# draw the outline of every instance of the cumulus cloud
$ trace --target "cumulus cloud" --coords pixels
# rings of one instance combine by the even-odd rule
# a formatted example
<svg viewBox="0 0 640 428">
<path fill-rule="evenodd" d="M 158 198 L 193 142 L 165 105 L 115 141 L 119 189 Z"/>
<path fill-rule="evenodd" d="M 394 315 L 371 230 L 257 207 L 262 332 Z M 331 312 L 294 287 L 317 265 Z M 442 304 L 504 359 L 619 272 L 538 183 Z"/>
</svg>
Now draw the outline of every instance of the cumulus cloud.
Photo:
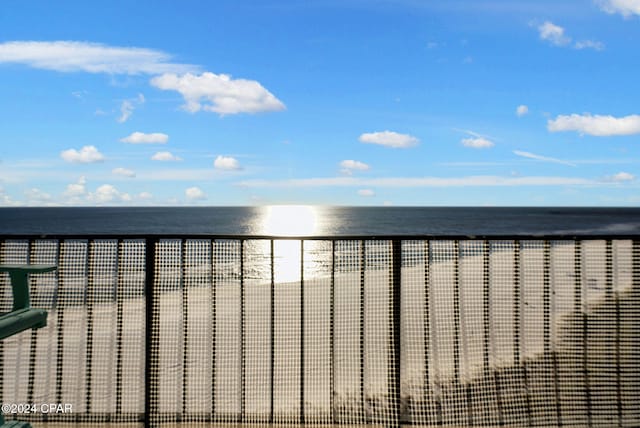
<svg viewBox="0 0 640 428">
<path fill-rule="evenodd" d="M 547 157 L 528 152 L 516 150 L 512 152 L 518 156 L 536 160 L 567 165 L 572 166 L 577 166 L 573 163 L 554 158 L 550 157 Z"/>
<path fill-rule="evenodd" d="M 626 182 L 635 180 L 636 177 L 632 174 L 627 172 L 620 172 L 612 176 L 608 177 L 607 176 L 607 181 L 616 182 Z"/>
<path fill-rule="evenodd" d="M 473 138 L 465 138 L 460 141 L 464 146 L 477 149 L 490 148 L 496 145 L 491 141 L 483 137 L 475 137 Z"/>
<path fill-rule="evenodd" d="M 214 161 L 214 167 L 219 170 L 231 171 L 240 170 L 241 166 L 236 158 L 219 155 Z"/>
<path fill-rule="evenodd" d="M 206 195 L 200 188 L 196 187 L 191 187 L 185 190 L 185 195 L 189 201 L 203 200 L 206 199 Z"/>
<path fill-rule="evenodd" d="M 640 15 L 640 0 L 599 0 L 597 2 L 602 10 L 607 13 L 612 14 L 620 14 L 626 18 L 627 18 L 633 15 Z"/>
<path fill-rule="evenodd" d="M 103 204 L 113 202 L 128 202 L 132 200 L 131 196 L 127 193 L 120 192 L 119 190 L 112 185 L 108 184 L 103 184 L 97 188 L 95 192 L 89 193 L 87 196 L 87 200 L 98 204 Z"/>
<path fill-rule="evenodd" d="M 550 132 L 554 132 L 575 131 L 581 134 L 587 134 L 595 136 L 614 136 L 640 134 L 640 115 L 630 115 L 618 118 L 608 115 L 592 115 L 587 113 L 582 115 L 577 114 L 565 115 L 559 115 L 555 119 L 547 121 L 547 127 Z"/>
<path fill-rule="evenodd" d="M 76 182 L 71 184 L 67 185 L 64 195 L 72 198 L 81 196 L 86 193 L 86 183 L 87 181 L 85 176 L 81 176 Z"/>
<path fill-rule="evenodd" d="M 387 131 L 368 133 L 364 133 L 359 137 L 359 141 L 363 143 L 374 144 L 380 145 L 393 148 L 407 148 L 415 146 L 419 144 L 419 139 L 411 135 L 398 133 L 386 130 Z"/>
<path fill-rule="evenodd" d="M 558 46 L 563 46 L 567 45 L 571 42 L 571 38 L 565 35 L 565 30 L 563 27 L 556 25 L 549 21 L 545 21 L 544 23 L 538 26 L 539 35 L 541 39 L 549 42 L 553 45 Z"/>
<path fill-rule="evenodd" d="M 529 111 L 528 106 L 524 105 L 519 105 L 516 109 L 516 114 L 519 118 L 520 117 L 524 116 L 529 113 Z"/>
<path fill-rule="evenodd" d="M 371 189 L 361 189 L 359 190 L 358 191 L 358 195 L 361 196 L 366 197 L 370 197 L 375 196 L 375 192 Z"/>
<path fill-rule="evenodd" d="M 192 113 L 202 110 L 209 111 L 224 115 L 243 113 L 255 113 L 285 110 L 285 105 L 257 81 L 242 79 L 234 79 L 229 75 L 206 72 L 199 75 L 189 73 L 180 76 L 173 73 L 164 74 L 151 79 L 151 85 L 163 90 L 173 90 L 179 92 L 185 100 L 184 109 Z"/>
<path fill-rule="evenodd" d="M 122 142 L 133 144 L 166 144 L 169 139 L 169 135 L 162 133 L 150 133 L 148 134 L 140 132 L 134 132 L 128 136 L 119 140 Z"/>
<path fill-rule="evenodd" d="M 28 204 L 31 205 L 49 204 L 53 201 L 51 195 L 37 188 L 32 188 L 25 191 L 24 194 Z"/>
<path fill-rule="evenodd" d="M 120 167 L 113 169 L 112 172 L 115 175 L 117 175 L 132 178 L 136 176 L 135 172 L 132 170 Z"/>
<path fill-rule="evenodd" d="M 142 192 L 137 195 L 138 199 L 143 200 L 149 200 L 153 198 L 153 195 L 149 192 Z"/>
<path fill-rule="evenodd" d="M 160 161 L 180 161 L 183 159 L 179 157 L 174 155 L 170 152 L 166 151 L 162 151 L 154 154 L 151 158 L 151 160 Z"/>
<path fill-rule="evenodd" d="M 69 149 L 61 152 L 60 157 L 67 162 L 74 163 L 93 163 L 100 162 L 104 161 L 104 155 L 98 151 L 98 149 L 94 146 L 91 145 L 82 147 L 79 151 L 75 149 Z"/>
<path fill-rule="evenodd" d="M 359 161 L 353 160 L 344 160 L 340 162 L 341 172 L 344 174 L 351 175 L 355 171 L 366 171 L 370 169 L 370 166 L 367 164 Z"/>
<path fill-rule="evenodd" d="M 80 72 L 135 75 L 142 74 L 184 73 L 197 70 L 195 66 L 170 62 L 171 56 L 163 52 L 155 50 L 135 47 L 116 47 L 95 43 L 72 41 L 13 41 L 0 44 L 0 63 L 13 63 L 26 65 L 34 68 L 65 72 Z"/>
<path fill-rule="evenodd" d="M 4 188 L 0 186 L 0 206 L 12 206 L 19 205 L 18 203 L 13 200 L 10 196 L 6 194 Z"/>
</svg>

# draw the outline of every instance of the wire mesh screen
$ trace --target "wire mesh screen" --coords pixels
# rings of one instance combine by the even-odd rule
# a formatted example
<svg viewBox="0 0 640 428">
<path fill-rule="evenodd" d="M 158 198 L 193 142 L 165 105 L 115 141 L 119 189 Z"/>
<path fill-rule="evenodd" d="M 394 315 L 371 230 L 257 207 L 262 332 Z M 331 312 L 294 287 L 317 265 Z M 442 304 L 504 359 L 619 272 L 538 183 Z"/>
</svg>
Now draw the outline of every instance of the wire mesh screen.
<svg viewBox="0 0 640 428">
<path fill-rule="evenodd" d="M 274 424 L 468 426 L 566 426 L 631 427 L 640 425 L 640 242 L 626 239 L 551 240 L 539 239 L 315 239 L 201 238 L 87 239 L 6 239 L 0 242 L 0 264 L 45 263 L 58 265 L 58 271 L 31 277 L 32 306 L 49 309 L 47 327 L 22 333 L 0 342 L 0 398 L 3 403 L 69 403 L 74 407 L 71 413 L 5 415 L 33 421 L 141 424 L 155 426 L 213 424 Z M 0 312 L 11 310 L 11 293 L 7 274 L 0 275 Z"/>
</svg>

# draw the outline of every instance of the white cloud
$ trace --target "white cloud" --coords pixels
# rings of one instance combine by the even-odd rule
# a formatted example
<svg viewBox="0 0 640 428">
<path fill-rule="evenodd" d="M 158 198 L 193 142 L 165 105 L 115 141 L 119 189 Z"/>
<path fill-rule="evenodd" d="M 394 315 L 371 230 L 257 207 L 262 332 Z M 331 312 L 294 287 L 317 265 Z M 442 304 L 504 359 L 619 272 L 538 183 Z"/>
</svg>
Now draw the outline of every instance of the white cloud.
<svg viewBox="0 0 640 428">
<path fill-rule="evenodd" d="M 198 69 L 191 65 L 170 63 L 171 56 L 163 52 L 150 49 L 131 47 L 114 47 L 96 43 L 72 41 L 54 41 L 50 42 L 34 41 L 12 41 L 0 44 L 0 63 L 14 63 L 27 65 L 34 68 L 52 70 L 62 72 L 80 72 L 135 75 L 141 74 L 184 73 Z"/>
<path fill-rule="evenodd" d="M 415 146 L 419 143 L 419 139 L 413 136 L 406 134 L 402 134 L 386 130 L 387 131 L 368 133 L 364 133 L 359 137 L 359 141 L 363 143 L 383 145 L 384 146 L 394 148 L 407 148 Z"/>
<path fill-rule="evenodd" d="M 588 40 L 581 40 L 583 41 L 578 41 L 574 44 L 574 48 L 579 50 L 586 49 L 593 49 L 597 51 L 602 51 L 605 47 L 604 43 L 598 41 Z"/>
<path fill-rule="evenodd" d="M 607 176 L 607 181 L 618 182 L 624 182 L 631 181 L 635 180 L 636 177 L 632 174 L 627 172 L 620 172 L 612 176 L 608 177 Z"/>
<path fill-rule="evenodd" d="M 609 115 L 605 116 L 601 115 L 592 115 L 587 113 L 582 115 L 577 114 L 565 115 L 561 115 L 552 120 L 548 120 L 547 127 L 550 132 L 576 131 L 582 134 L 587 134 L 595 136 L 614 136 L 640 134 L 640 115 L 633 115 L 617 118 Z"/>
<path fill-rule="evenodd" d="M 133 144 L 166 144 L 169 139 L 169 135 L 162 133 L 151 133 L 147 134 L 140 132 L 134 132 L 128 136 L 119 140 L 122 142 Z"/>
<path fill-rule="evenodd" d="M 370 197 L 375 196 L 375 192 L 371 189 L 361 189 L 359 190 L 358 191 L 358 195 L 361 196 L 366 197 Z"/>
<path fill-rule="evenodd" d="M 317 187 L 391 187 L 395 188 L 424 187 L 467 187 L 471 186 L 480 187 L 527 186 L 593 185 L 599 182 L 583 178 L 538 176 L 516 177 L 488 176 L 468 176 L 464 177 L 393 177 L 369 179 L 363 179 L 351 177 L 312 178 L 300 179 L 278 180 L 247 180 L 236 183 L 239 186 L 253 188 L 294 188 Z"/>
<path fill-rule="evenodd" d="M 123 123 L 127 121 L 132 114 L 134 109 L 132 102 L 128 100 L 124 100 L 121 105 L 121 116 L 116 120 L 120 123 Z"/>
<path fill-rule="evenodd" d="M 556 25 L 549 21 L 546 21 L 537 27 L 541 39 L 547 41 L 555 46 L 569 46 L 572 42 L 572 38 L 565 34 L 565 30 L 563 27 Z M 593 40 L 580 40 L 575 42 L 572 46 L 575 49 L 593 49 L 599 51 L 604 50 L 605 46 L 604 43 Z"/>
<path fill-rule="evenodd" d="M 131 196 L 127 193 L 123 193 L 117 190 L 113 185 L 108 184 L 104 184 L 99 186 L 94 193 L 89 193 L 87 196 L 87 200 L 99 204 L 103 204 L 113 202 L 128 202 L 132 200 Z"/>
<path fill-rule="evenodd" d="M 174 155 L 170 152 L 166 151 L 162 151 L 154 154 L 151 158 L 151 160 L 160 161 L 180 161 L 183 159 L 179 157 Z"/>
<path fill-rule="evenodd" d="M 37 204 L 35 205 L 45 204 L 49 204 L 53 201 L 51 195 L 37 188 L 32 188 L 25 191 L 24 194 L 28 204 L 30 205 Z"/>
<path fill-rule="evenodd" d="M 149 200 L 153 198 L 153 195 L 149 192 L 142 192 L 137 195 L 138 199 L 143 200 Z"/>
<path fill-rule="evenodd" d="M 514 154 L 521 157 L 548 162 L 557 163 L 572 166 L 576 166 L 576 164 L 558 159 L 539 155 L 535 154 L 529 152 L 516 150 L 517 151 L 513 151 Z"/>
<path fill-rule="evenodd" d="M 633 15 L 640 15 L 640 0 L 599 0 L 597 2 L 602 10 L 609 14 L 613 14 L 618 13 L 627 18 Z"/>
<path fill-rule="evenodd" d="M 79 151 L 74 149 L 69 149 L 61 152 L 60 157 L 67 162 L 76 163 L 91 163 L 100 162 L 104 161 L 104 157 L 102 153 L 100 153 L 96 147 L 91 145 L 82 147 Z"/>
<path fill-rule="evenodd" d="M 71 184 L 67 185 L 64 195 L 73 198 L 83 196 L 86 192 L 86 183 L 87 181 L 85 176 L 81 176 L 76 182 Z"/>
<path fill-rule="evenodd" d="M 136 176 L 135 172 L 132 170 L 120 167 L 119 167 L 112 170 L 112 174 L 132 178 Z"/>
<path fill-rule="evenodd" d="M 116 120 L 120 123 L 125 123 L 131 116 L 137 105 L 141 105 L 145 102 L 145 98 L 143 94 L 139 94 L 136 98 L 124 100 L 121 105 L 120 109 L 121 113 L 120 117 Z"/>
<path fill-rule="evenodd" d="M 193 201 L 206 199 L 206 195 L 200 188 L 196 187 L 191 187 L 185 190 L 185 195 L 187 199 Z"/>
<path fill-rule="evenodd" d="M 549 21 L 546 21 L 538 27 L 539 35 L 542 40 L 545 40 L 556 46 L 563 46 L 567 45 L 571 42 L 571 38 L 565 35 L 565 31 L 563 27 L 556 25 Z"/>
<path fill-rule="evenodd" d="M 6 194 L 4 188 L 0 187 L 0 206 L 16 206 L 20 204 L 16 202 L 10 196 Z"/>
<path fill-rule="evenodd" d="M 219 170 L 233 171 L 242 169 L 237 159 L 220 155 L 216 157 L 214 163 L 214 167 Z"/>
<path fill-rule="evenodd" d="M 529 111 L 528 106 L 524 105 L 519 105 L 516 109 L 516 115 L 519 117 L 521 117 L 529 113 Z"/>
<path fill-rule="evenodd" d="M 151 80 L 152 85 L 164 90 L 176 90 L 184 97 L 185 102 L 184 109 L 192 113 L 198 112 L 202 109 L 223 115 L 243 113 L 255 113 L 285 110 L 285 105 L 257 81 L 242 79 L 234 79 L 229 75 L 206 72 L 199 75 L 188 73 L 181 76 L 171 73 L 164 74 L 156 77 Z"/>
<path fill-rule="evenodd" d="M 344 174 L 351 175 L 355 171 L 366 171 L 370 169 L 370 166 L 367 164 L 359 161 L 353 160 L 344 160 L 340 162 L 341 172 Z"/>
<path fill-rule="evenodd" d="M 485 138 L 481 137 L 477 137 L 473 138 L 465 138 L 460 141 L 466 147 L 474 148 L 478 149 L 489 148 L 493 147 L 495 144 L 491 141 Z"/>
</svg>

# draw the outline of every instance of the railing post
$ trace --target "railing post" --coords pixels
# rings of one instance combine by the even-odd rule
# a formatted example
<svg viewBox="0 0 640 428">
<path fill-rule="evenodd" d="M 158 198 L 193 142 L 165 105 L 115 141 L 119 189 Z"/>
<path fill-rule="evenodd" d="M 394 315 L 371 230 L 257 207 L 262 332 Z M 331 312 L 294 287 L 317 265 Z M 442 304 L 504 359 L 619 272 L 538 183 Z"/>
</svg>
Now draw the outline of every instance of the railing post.
<svg viewBox="0 0 640 428">
<path fill-rule="evenodd" d="M 151 417 L 154 411 L 152 407 L 154 381 L 157 381 L 157 354 L 154 354 L 153 346 L 154 304 L 154 288 L 156 269 L 155 261 L 156 247 L 158 242 L 158 238 L 146 238 L 145 241 L 145 354 L 144 367 L 145 371 L 144 390 L 144 427 L 149 428 L 152 426 L 151 421 Z"/>
<path fill-rule="evenodd" d="M 393 427 L 400 427 L 402 418 L 401 393 L 401 280 L 402 258 L 402 241 L 395 238 L 392 242 L 392 312 L 393 316 L 392 325 L 393 349 L 393 367 L 391 367 L 393 375 L 393 382 L 388 386 L 393 390 L 389 392 L 392 398 L 394 420 Z"/>
</svg>

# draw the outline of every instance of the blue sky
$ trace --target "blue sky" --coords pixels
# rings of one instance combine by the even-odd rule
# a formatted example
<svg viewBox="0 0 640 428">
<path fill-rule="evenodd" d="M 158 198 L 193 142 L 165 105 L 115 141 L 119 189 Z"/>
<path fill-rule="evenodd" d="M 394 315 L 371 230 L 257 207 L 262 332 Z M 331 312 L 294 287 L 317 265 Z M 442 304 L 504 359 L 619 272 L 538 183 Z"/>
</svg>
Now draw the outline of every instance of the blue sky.
<svg viewBox="0 0 640 428">
<path fill-rule="evenodd" d="M 235 1 L 56 1 L 3 1 L 0 22 L 0 206 L 95 205 L 244 205 L 281 204 L 456 206 L 638 206 L 640 202 L 640 0 L 510 1 L 327 0 Z"/>
</svg>

